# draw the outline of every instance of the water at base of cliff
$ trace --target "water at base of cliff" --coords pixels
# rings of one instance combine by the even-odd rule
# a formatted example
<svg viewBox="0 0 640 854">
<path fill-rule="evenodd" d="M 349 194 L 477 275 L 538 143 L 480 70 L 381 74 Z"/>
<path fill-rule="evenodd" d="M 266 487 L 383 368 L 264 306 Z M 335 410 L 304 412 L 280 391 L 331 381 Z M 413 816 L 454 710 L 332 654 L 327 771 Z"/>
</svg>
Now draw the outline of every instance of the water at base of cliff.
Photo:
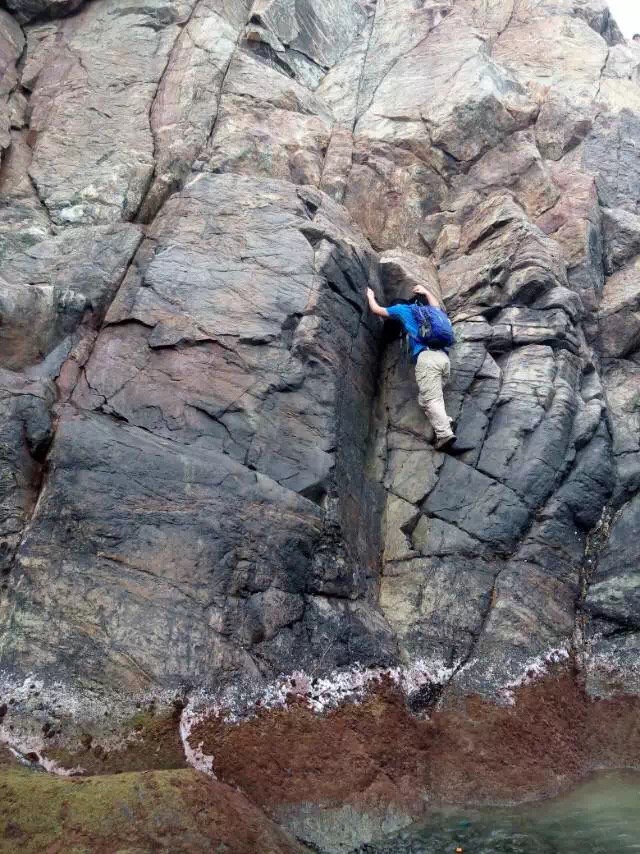
<svg viewBox="0 0 640 854">
<path fill-rule="evenodd" d="M 427 822 L 400 832 L 378 843 L 364 846 L 358 851 L 369 854 L 455 854 L 456 849 L 462 849 L 463 854 L 575 854 L 623 854 L 640 851 L 640 773 L 631 771 L 599 773 L 566 794 L 553 799 L 507 808 L 447 808 L 434 813 Z"/>
</svg>

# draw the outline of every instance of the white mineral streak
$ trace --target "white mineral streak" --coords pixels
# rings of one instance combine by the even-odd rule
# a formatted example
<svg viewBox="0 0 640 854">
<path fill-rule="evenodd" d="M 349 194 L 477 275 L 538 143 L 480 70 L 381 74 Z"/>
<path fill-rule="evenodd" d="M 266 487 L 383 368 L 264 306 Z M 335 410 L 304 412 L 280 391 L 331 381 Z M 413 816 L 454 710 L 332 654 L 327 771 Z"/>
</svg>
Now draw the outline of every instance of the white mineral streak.
<svg viewBox="0 0 640 854">
<path fill-rule="evenodd" d="M 566 647 L 552 648 L 546 653 L 527 662 L 521 675 L 507 684 L 501 689 L 501 693 L 505 700 L 511 705 L 515 705 L 515 698 L 514 693 L 516 689 L 532 683 L 541 679 L 548 673 L 550 668 L 568 660 L 570 655 L 570 650 Z"/>
<path fill-rule="evenodd" d="M 343 702 L 362 703 L 366 697 L 383 679 L 387 679 L 399 687 L 403 693 L 409 696 L 425 685 L 442 685 L 448 681 L 458 665 L 449 668 L 442 662 L 420 659 L 408 667 L 364 669 L 356 668 L 346 671 L 335 671 L 325 677 L 318 678 L 302 671 L 297 671 L 282 677 L 264 688 L 248 702 L 247 697 L 235 689 L 216 696 L 202 692 L 191 696 L 181 715 L 180 734 L 188 764 L 209 775 L 215 777 L 213 769 L 215 757 L 204 754 L 202 742 L 195 746 L 189 741 L 191 733 L 196 725 L 211 717 L 222 717 L 228 725 L 253 717 L 263 709 L 285 708 L 293 696 L 305 702 L 312 711 L 319 714 L 336 707 Z"/>
<path fill-rule="evenodd" d="M 474 659 L 462 666 L 459 661 L 450 666 L 437 659 L 418 659 L 409 666 L 390 668 L 354 668 L 318 677 L 303 671 L 296 671 L 282 676 L 274 682 L 258 689 L 234 687 L 217 694 L 200 690 L 192 693 L 181 714 L 179 730 L 187 764 L 215 779 L 214 767 L 215 757 L 204 752 L 202 743 L 192 745 L 191 734 L 196 726 L 209 718 L 221 717 L 227 725 L 253 718 L 262 710 L 287 707 L 293 697 L 303 702 L 316 714 L 322 714 L 344 702 L 361 703 L 384 680 L 389 680 L 409 698 L 426 685 L 441 686 L 446 684 L 454 674 L 474 665 Z M 40 678 L 29 678 L 17 683 L 9 677 L 0 675 L 0 692 L 9 705 L 8 717 L 0 728 L 0 741 L 21 760 L 28 754 L 36 754 L 41 767 L 50 773 L 62 776 L 70 776 L 85 773 L 81 767 L 65 768 L 45 756 L 46 744 L 38 729 L 27 732 L 15 725 L 9 729 L 10 706 L 36 702 L 55 715 L 61 715 L 85 722 L 95 722 L 104 719 L 105 711 L 123 723 L 134 713 L 136 706 L 154 701 L 168 703 L 175 698 L 175 692 L 130 695 L 124 705 L 121 698 L 113 705 L 103 698 L 70 690 L 61 682 L 48 684 Z M 504 685 L 499 693 L 507 704 L 515 704 L 515 690 L 545 676 L 551 666 L 567 660 L 569 656 L 568 648 L 553 648 L 543 655 L 528 661 L 519 677 Z"/>
<path fill-rule="evenodd" d="M 257 692 L 250 695 L 234 687 L 216 695 L 204 692 L 193 694 L 190 699 L 191 708 L 198 708 L 199 719 L 211 715 L 221 715 L 227 723 L 233 723 L 253 716 L 263 709 L 280 708 L 286 706 L 292 697 L 305 701 L 311 710 L 319 715 L 347 700 L 361 703 L 369 692 L 385 678 L 399 687 L 405 695 L 411 695 L 427 684 L 443 685 L 454 673 L 459 662 L 450 667 L 441 661 L 420 659 L 408 666 L 392 668 L 367 668 L 355 667 L 348 670 L 331 672 L 328 676 L 318 677 L 303 671 L 295 671 L 282 677 Z"/>
<path fill-rule="evenodd" d="M 180 735 L 187 763 L 197 770 L 214 778 L 213 765 L 214 758 L 205 754 L 202 749 L 202 742 L 196 747 L 192 746 L 189 740 L 190 733 L 195 725 L 200 722 L 206 717 L 206 713 L 195 713 L 192 708 L 190 701 L 184 709 L 181 715 L 180 724 Z"/>
</svg>

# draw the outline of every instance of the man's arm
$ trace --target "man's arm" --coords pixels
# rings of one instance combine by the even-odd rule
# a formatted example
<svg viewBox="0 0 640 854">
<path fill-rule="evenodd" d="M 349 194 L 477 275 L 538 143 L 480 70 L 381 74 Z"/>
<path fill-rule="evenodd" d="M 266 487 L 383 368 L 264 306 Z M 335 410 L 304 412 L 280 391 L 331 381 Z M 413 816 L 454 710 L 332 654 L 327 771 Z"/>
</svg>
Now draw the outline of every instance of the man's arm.
<svg viewBox="0 0 640 854">
<path fill-rule="evenodd" d="M 376 315 L 380 317 L 386 318 L 390 317 L 389 313 L 386 308 L 379 305 L 377 301 L 374 293 L 371 288 L 367 288 L 367 296 L 370 310 Z"/>
<path fill-rule="evenodd" d="M 441 306 L 440 302 L 425 286 L 418 285 L 413 288 L 413 293 L 417 295 L 421 295 L 425 297 L 428 301 L 430 306 L 438 308 L 442 307 Z"/>
</svg>

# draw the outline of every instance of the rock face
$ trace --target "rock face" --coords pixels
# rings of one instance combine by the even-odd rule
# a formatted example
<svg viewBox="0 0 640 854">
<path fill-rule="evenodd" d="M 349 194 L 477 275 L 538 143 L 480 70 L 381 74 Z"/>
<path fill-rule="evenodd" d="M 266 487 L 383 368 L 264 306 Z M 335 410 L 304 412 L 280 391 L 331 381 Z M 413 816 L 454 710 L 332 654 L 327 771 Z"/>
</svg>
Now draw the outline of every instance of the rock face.
<svg viewBox="0 0 640 854">
<path fill-rule="evenodd" d="M 293 694 L 316 710 L 366 694 L 383 671 L 406 697 L 412 715 L 446 714 L 473 695 L 488 704 L 512 701 L 514 689 L 553 667 L 568 668 L 583 697 L 631 703 L 640 692 L 640 604 L 637 543 L 640 532 L 640 48 L 625 43 L 602 0 L 422 0 L 255 0 L 94 1 L 11 0 L 0 14 L 0 171 L 1 542 L 0 656 L 4 740 L 23 754 L 102 749 L 137 702 L 183 703 L 183 742 L 192 765 L 212 770 L 192 730 L 196 716 L 248 715 L 257 698 L 266 709 Z M 395 331 L 366 310 L 367 285 L 388 302 L 407 295 L 415 283 L 426 283 L 443 298 L 458 331 L 446 404 L 457 422 L 457 455 L 437 453 Z M 290 801 L 281 816 L 304 839 L 321 846 L 323 824 Z M 415 805 L 386 783 L 368 804 L 398 801 L 376 832 L 397 824 Z M 336 809 L 355 809 L 347 794 L 335 791 Z M 324 781 L 306 800 L 332 798 Z M 326 830 L 336 851 L 348 843 Z"/>
</svg>

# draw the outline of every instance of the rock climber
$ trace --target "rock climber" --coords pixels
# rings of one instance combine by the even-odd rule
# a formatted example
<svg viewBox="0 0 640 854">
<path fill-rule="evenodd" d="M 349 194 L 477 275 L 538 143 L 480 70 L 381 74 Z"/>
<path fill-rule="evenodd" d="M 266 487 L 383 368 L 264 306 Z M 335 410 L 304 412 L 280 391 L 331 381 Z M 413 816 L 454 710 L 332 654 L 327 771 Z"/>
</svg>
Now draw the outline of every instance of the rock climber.
<svg viewBox="0 0 640 854">
<path fill-rule="evenodd" d="M 447 414 L 442 390 L 450 378 L 450 362 L 446 349 L 454 343 L 452 325 L 438 299 L 424 286 L 417 285 L 413 288 L 414 300 L 405 304 L 398 302 L 386 308 L 379 305 L 372 288 L 366 289 L 370 310 L 376 315 L 386 319 L 391 318 L 400 321 L 406 335 L 412 360 L 415 365 L 415 374 L 419 391 L 418 400 L 434 430 L 435 437 L 434 448 L 448 450 L 453 446 L 456 437 L 452 427 L 452 420 Z"/>
</svg>

